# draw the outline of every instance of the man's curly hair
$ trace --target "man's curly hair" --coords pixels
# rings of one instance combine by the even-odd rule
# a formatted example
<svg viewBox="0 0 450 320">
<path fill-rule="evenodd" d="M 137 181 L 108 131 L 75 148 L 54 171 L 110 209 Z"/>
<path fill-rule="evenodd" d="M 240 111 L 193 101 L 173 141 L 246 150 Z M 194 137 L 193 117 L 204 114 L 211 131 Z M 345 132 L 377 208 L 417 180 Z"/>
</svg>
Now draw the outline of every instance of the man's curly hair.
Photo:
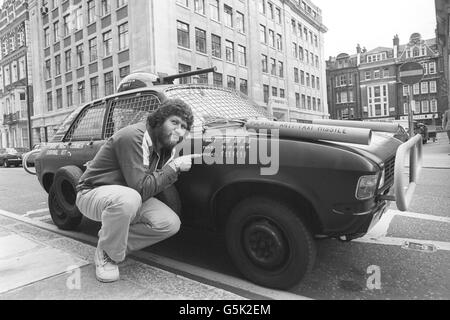
<svg viewBox="0 0 450 320">
<path fill-rule="evenodd" d="M 174 115 L 179 117 L 187 123 L 187 130 L 190 131 L 193 124 L 193 114 L 191 109 L 183 100 L 179 99 L 166 99 L 157 110 L 149 115 L 147 119 L 147 123 L 151 128 L 155 128 L 161 126 L 165 122 L 167 118 Z"/>
</svg>

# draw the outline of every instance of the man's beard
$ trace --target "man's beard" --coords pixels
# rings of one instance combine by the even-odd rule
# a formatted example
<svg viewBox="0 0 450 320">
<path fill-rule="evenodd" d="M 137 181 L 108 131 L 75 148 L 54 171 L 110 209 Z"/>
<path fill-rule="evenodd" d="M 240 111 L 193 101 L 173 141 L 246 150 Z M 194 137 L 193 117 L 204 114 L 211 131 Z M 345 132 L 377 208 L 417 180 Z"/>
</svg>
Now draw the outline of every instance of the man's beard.
<svg viewBox="0 0 450 320">
<path fill-rule="evenodd" d="M 182 137 L 181 137 L 176 134 L 172 132 L 165 131 L 161 126 L 157 131 L 157 136 L 158 142 L 159 142 L 162 149 L 171 151 L 176 145 L 182 141 Z"/>
</svg>

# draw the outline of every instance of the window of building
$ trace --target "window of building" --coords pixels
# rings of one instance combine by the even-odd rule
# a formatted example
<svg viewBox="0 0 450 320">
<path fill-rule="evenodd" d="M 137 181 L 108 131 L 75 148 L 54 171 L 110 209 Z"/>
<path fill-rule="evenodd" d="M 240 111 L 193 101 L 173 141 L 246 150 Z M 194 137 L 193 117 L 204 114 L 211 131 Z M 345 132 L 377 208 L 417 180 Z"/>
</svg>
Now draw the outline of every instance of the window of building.
<svg viewBox="0 0 450 320">
<path fill-rule="evenodd" d="M 117 0 L 117 6 L 118 8 L 126 4 L 128 4 L 128 0 Z"/>
<path fill-rule="evenodd" d="M 70 19 L 70 14 L 63 16 L 63 27 L 64 37 L 68 36 L 70 32 L 70 25 L 69 27 Z"/>
<path fill-rule="evenodd" d="M 47 92 L 47 111 L 52 111 L 53 109 L 53 105 L 52 92 Z"/>
<path fill-rule="evenodd" d="M 98 99 L 99 95 L 99 90 L 98 77 L 95 77 L 90 79 L 91 96 L 91 100 L 93 100 Z"/>
<path fill-rule="evenodd" d="M 403 113 L 404 115 L 408 115 L 409 113 L 409 104 L 407 103 L 403 103 Z"/>
<path fill-rule="evenodd" d="M 409 94 L 409 87 L 407 85 L 403 85 L 403 96 L 408 96 Z"/>
<path fill-rule="evenodd" d="M 262 72 L 264 73 L 268 73 L 268 57 L 266 55 L 262 54 Z"/>
<path fill-rule="evenodd" d="M 214 34 L 211 35 L 212 51 L 212 56 L 217 58 L 221 58 L 221 37 L 218 36 Z"/>
<path fill-rule="evenodd" d="M 178 71 L 179 73 L 183 73 L 190 72 L 192 69 L 190 65 L 183 64 L 179 63 L 181 64 L 178 64 Z M 181 78 L 179 81 L 180 84 L 188 84 L 192 82 L 192 78 L 190 77 L 183 77 L 185 78 Z"/>
<path fill-rule="evenodd" d="M 110 0 L 101 0 L 101 15 L 104 16 L 110 13 L 111 9 L 111 7 Z"/>
<path fill-rule="evenodd" d="M 119 39 L 119 51 L 121 51 L 129 48 L 129 31 L 128 22 L 126 22 L 118 27 Z"/>
<path fill-rule="evenodd" d="M 282 35 L 278 34 L 277 35 L 277 48 L 279 51 L 283 51 L 282 42 Z"/>
<path fill-rule="evenodd" d="M 83 15 L 82 8 L 80 7 L 75 10 L 75 30 L 81 30 L 83 27 L 84 26 L 83 21 Z"/>
<path fill-rule="evenodd" d="M 267 44 L 267 42 L 266 27 L 264 25 L 260 25 L 260 41 L 266 44 Z"/>
<path fill-rule="evenodd" d="M 433 99 L 430 101 L 430 105 L 431 111 L 432 113 L 436 113 L 437 111 L 437 99 Z"/>
<path fill-rule="evenodd" d="M 306 97 L 303 93 L 301 96 L 301 108 L 306 109 Z"/>
<path fill-rule="evenodd" d="M 423 100 L 422 103 L 422 113 L 429 113 L 429 101 L 427 100 Z"/>
<path fill-rule="evenodd" d="M 294 41 L 292 44 L 292 51 L 293 57 L 298 58 L 298 48 L 296 43 Z"/>
<path fill-rule="evenodd" d="M 320 78 L 318 77 L 316 77 L 316 86 L 319 91 L 320 89 Z"/>
<path fill-rule="evenodd" d="M 73 87 L 74 86 L 70 85 L 66 87 L 66 96 L 67 106 L 70 107 L 73 105 Z"/>
<path fill-rule="evenodd" d="M 279 24 L 281 24 L 281 9 L 277 7 L 275 10 L 276 18 L 276 22 Z"/>
<path fill-rule="evenodd" d="M 56 92 L 56 97 L 57 109 L 61 109 L 63 106 L 62 93 L 62 89 L 57 89 Z"/>
<path fill-rule="evenodd" d="M 59 40 L 59 21 L 57 21 L 53 23 L 53 34 L 54 42 L 60 41 Z"/>
<path fill-rule="evenodd" d="M 436 64 L 435 62 L 431 62 L 430 64 L 429 62 L 429 73 L 432 74 L 436 74 Z"/>
<path fill-rule="evenodd" d="M 223 87 L 223 75 L 221 73 L 213 72 L 213 84 L 218 87 Z"/>
<path fill-rule="evenodd" d="M 295 95 L 295 103 L 297 108 L 301 108 L 300 95 L 300 94 L 296 92 Z"/>
<path fill-rule="evenodd" d="M 208 74 L 203 74 L 199 75 L 195 76 L 197 77 L 193 77 L 197 79 L 197 83 L 200 84 L 208 84 Z M 197 70 L 199 70 L 202 68 L 197 68 Z"/>
<path fill-rule="evenodd" d="M 72 60 L 71 51 L 70 49 L 66 51 L 65 52 L 65 71 L 67 72 L 71 70 L 72 68 Z"/>
<path fill-rule="evenodd" d="M 273 30 L 269 29 L 269 44 L 271 47 L 275 47 L 275 34 Z"/>
<path fill-rule="evenodd" d="M 210 5 L 210 9 L 211 19 L 218 21 L 220 21 L 219 4 L 219 0 L 209 0 Z"/>
<path fill-rule="evenodd" d="M 285 89 L 280 88 L 280 98 L 285 98 Z"/>
<path fill-rule="evenodd" d="M 226 5 L 224 5 L 225 23 L 225 25 L 231 28 L 233 27 L 233 12 L 232 8 Z"/>
<path fill-rule="evenodd" d="M 234 43 L 231 41 L 227 40 L 225 41 L 226 57 L 226 61 L 234 63 L 235 62 L 234 53 Z"/>
<path fill-rule="evenodd" d="M 87 12 L 88 24 L 90 24 L 94 22 L 95 20 L 95 0 L 89 0 L 87 3 L 87 8 L 88 6 Z"/>
<path fill-rule="evenodd" d="M 437 91 L 437 85 L 436 81 L 430 81 L 429 85 L 430 91 L 430 93 L 436 93 Z"/>
<path fill-rule="evenodd" d="M 248 93 L 248 83 L 246 79 L 240 79 L 240 91 L 245 94 L 247 95 Z"/>
<path fill-rule="evenodd" d="M 103 33 L 103 53 L 104 57 L 107 57 L 111 55 L 112 53 L 112 32 L 110 31 L 106 31 L 108 32 Z"/>
<path fill-rule="evenodd" d="M 185 48 L 190 48 L 189 31 L 189 25 L 180 21 L 177 21 L 177 33 L 178 45 Z"/>
<path fill-rule="evenodd" d="M 268 1 L 267 6 L 268 4 L 267 8 L 268 6 L 269 18 L 273 20 L 274 20 L 274 10 L 273 5 L 270 1 L 269 3 Z"/>
<path fill-rule="evenodd" d="M 276 87 L 272 87 L 272 96 L 277 97 L 278 95 L 278 88 Z"/>
<path fill-rule="evenodd" d="M 266 7 L 265 0 L 258 0 L 259 10 L 259 12 L 265 15 L 266 11 Z"/>
<path fill-rule="evenodd" d="M 305 72 L 302 70 L 300 70 L 300 81 L 301 85 L 305 85 Z"/>
<path fill-rule="evenodd" d="M 421 112 L 421 102 L 419 101 L 415 101 L 413 113 L 416 114 L 420 114 Z"/>
<path fill-rule="evenodd" d="M 271 63 L 271 73 L 270 71 L 271 75 L 272 75 L 276 76 L 277 72 L 276 74 L 276 59 L 272 58 L 270 59 Z"/>
<path fill-rule="evenodd" d="M 374 79 L 379 79 L 380 77 L 380 71 L 378 70 L 374 70 Z"/>
<path fill-rule="evenodd" d="M 180 64 L 182 63 L 178 64 L 178 69 L 179 73 L 184 73 L 189 72 L 191 71 L 191 67 L 190 65 Z M 180 78 L 179 81 L 180 84 L 187 84 L 191 83 L 191 77 L 183 77 L 185 78 Z"/>
<path fill-rule="evenodd" d="M 227 78 L 227 87 L 232 89 L 236 89 L 236 81 L 234 76 L 232 76 L 228 75 Z"/>
<path fill-rule="evenodd" d="M 206 31 L 197 28 L 195 29 L 196 45 L 196 49 L 197 51 L 202 53 L 206 53 Z"/>
<path fill-rule="evenodd" d="M 389 115 L 388 106 L 389 101 L 388 100 L 388 89 L 387 85 L 383 85 L 379 86 L 368 86 L 368 103 L 369 117 L 376 117 L 387 116 Z"/>
<path fill-rule="evenodd" d="M 299 83 L 299 72 L 298 68 L 294 67 L 294 81 L 295 83 Z"/>
<path fill-rule="evenodd" d="M 240 13 L 241 12 L 236 12 L 236 21 L 237 31 L 243 33 L 245 33 L 245 23 L 244 14 Z"/>
<path fill-rule="evenodd" d="M 428 82 L 422 82 L 421 85 L 421 93 L 423 94 L 427 94 L 428 92 Z"/>
<path fill-rule="evenodd" d="M 419 95 L 420 93 L 420 85 L 421 84 L 417 83 L 413 85 L 413 94 L 415 95 Z"/>
<path fill-rule="evenodd" d="M 113 94 L 114 92 L 114 86 L 113 73 L 112 71 L 110 72 L 105 73 L 104 78 L 105 95 L 108 96 Z"/>
<path fill-rule="evenodd" d="M 52 76 L 51 71 L 51 61 L 50 59 L 45 61 L 45 80 L 51 79 Z M 6 79 L 6 73 L 10 74 L 9 73 L 9 69 L 8 67 L 8 72 L 6 72 L 6 67 L 5 70 L 5 81 Z M 5 83 L 8 84 L 10 83 Z"/>
<path fill-rule="evenodd" d="M 124 66 L 119 69 L 119 75 L 121 81 L 123 79 L 130 74 L 130 67 L 128 66 Z"/>
<path fill-rule="evenodd" d="M 238 45 L 238 49 L 239 65 L 242 66 L 247 66 L 246 53 L 246 48 L 244 46 L 240 45 Z"/>
<path fill-rule="evenodd" d="M 310 74 L 308 73 L 306 73 L 306 86 L 310 87 Z"/>
<path fill-rule="evenodd" d="M 84 51 L 83 44 L 79 44 L 81 45 L 76 46 L 77 64 L 78 64 L 77 67 L 80 67 L 84 65 Z"/>
<path fill-rule="evenodd" d="M 371 78 L 371 72 L 370 71 L 366 71 L 365 74 L 365 80 L 370 80 Z"/>
<path fill-rule="evenodd" d="M 284 76 L 284 63 L 280 61 L 278 63 L 278 71 L 279 77 L 283 78 Z"/>
<path fill-rule="evenodd" d="M 194 11 L 200 14 L 205 15 L 205 0 L 194 0 Z"/>
<path fill-rule="evenodd" d="M 26 65 L 25 57 L 23 57 L 19 59 L 19 79 L 24 79 L 26 76 L 26 68 L 25 63 Z M 0 80 L 1 82 L 1 78 L 0 76 Z"/>
<path fill-rule="evenodd" d="M 83 81 L 79 82 L 78 83 L 78 103 L 81 104 L 85 103 L 85 82 Z"/>
<path fill-rule="evenodd" d="M 316 80 L 314 75 L 311 75 L 311 85 L 314 90 L 316 84 Z"/>
<path fill-rule="evenodd" d="M 97 37 L 93 38 L 88 41 L 89 49 L 89 61 L 92 62 L 97 60 Z"/>
<path fill-rule="evenodd" d="M 55 75 L 57 76 L 61 74 L 61 57 L 59 54 L 55 56 Z"/>
<path fill-rule="evenodd" d="M 44 47 L 48 47 L 50 44 L 50 31 L 48 27 L 44 29 Z M 5 50 L 4 51 L 4 55 L 7 55 L 7 50 Z M 6 51 L 6 54 L 5 52 Z"/>
<path fill-rule="evenodd" d="M 269 99 L 269 86 L 264 84 L 263 87 L 263 101 L 266 103 L 268 103 Z"/>
<path fill-rule="evenodd" d="M 302 46 L 299 46 L 299 57 L 300 61 L 303 61 L 304 59 L 304 51 Z"/>
</svg>

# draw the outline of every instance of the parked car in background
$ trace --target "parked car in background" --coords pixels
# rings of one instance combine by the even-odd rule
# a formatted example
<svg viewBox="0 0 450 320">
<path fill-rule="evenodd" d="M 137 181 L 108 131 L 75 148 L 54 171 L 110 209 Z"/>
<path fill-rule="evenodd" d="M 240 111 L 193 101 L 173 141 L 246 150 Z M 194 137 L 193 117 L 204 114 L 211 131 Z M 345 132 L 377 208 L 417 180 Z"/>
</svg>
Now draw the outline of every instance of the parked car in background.
<svg viewBox="0 0 450 320">
<path fill-rule="evenodd" d="M 22 155 L 26 149 L 22 148 L 1 148 L 0 151 L 0 166 L 8 167 L 13 166 L 17 167 L 21 165 L 22 163 Z"/>
</svg>

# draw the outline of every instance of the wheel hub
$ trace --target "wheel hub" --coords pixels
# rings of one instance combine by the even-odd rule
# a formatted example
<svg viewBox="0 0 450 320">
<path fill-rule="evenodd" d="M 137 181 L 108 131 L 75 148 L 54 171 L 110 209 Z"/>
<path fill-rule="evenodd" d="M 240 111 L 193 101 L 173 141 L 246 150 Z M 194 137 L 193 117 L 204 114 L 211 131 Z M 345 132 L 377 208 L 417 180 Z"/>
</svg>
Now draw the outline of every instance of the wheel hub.
<svg viewBox="0 0 450 320">
<path fill-rule="evenodd" d="M 272 269 L 282 265 L 286 258 L 288 250 L 286 242 L 280 229 L 274 224 L 267 220 L 263 220 L 251 221 L 244 230 L 243 233 L 244 247 L 247 254 L 256 264 L 266 269 Z"/>
</svg>

